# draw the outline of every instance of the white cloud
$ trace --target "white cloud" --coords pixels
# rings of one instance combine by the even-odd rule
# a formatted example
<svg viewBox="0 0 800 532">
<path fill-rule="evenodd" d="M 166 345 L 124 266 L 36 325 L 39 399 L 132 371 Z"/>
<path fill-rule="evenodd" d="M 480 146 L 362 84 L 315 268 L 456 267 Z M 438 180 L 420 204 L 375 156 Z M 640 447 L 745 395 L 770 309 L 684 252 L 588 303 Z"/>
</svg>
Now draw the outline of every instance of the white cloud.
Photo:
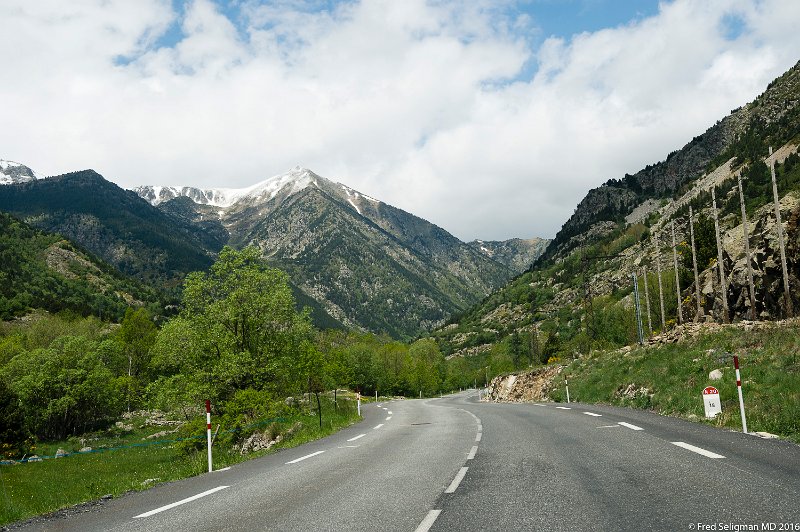
<svg viewBox="0 0 800 532">
<path fill-rule="evenodd" d="M 663 4 L 658 15 L 626 25 L 564 39 L 550 38 L 534 51 L 520 29 L 531 27 L 525 16 L 506 16 L 490 2 L 446 2 L 361 0 L 320 12 L 316 2 L 295 1 L 243 4 L 240 20 L 230 21 L 209 0 L 196 0 L 176 14 L 168 1 L 20 2 L 0 6 L 3 120 L 0 130 L 0 156 L 22 161 L 45 175 L 91 167 L 125 187 L 146 183 L 209 186 L 245 186 L 299 164 L 435 222 L 463 239 L 553 236 L 589 188 L 660 159 L 763 90 L 769 81 L 797 62 L 800 38 L 791 21 L 800 20 L 800 3 L 791 0 L 762 2 L 681 0 Z M 177 20 L 184 36 L 173 48 L 156 48 L 153 44 Z M 530 59 L 540 63 L 533 80 L 513 80 Z M 731 16 L 744 23 L 732 37 L 725 25 Z"/>
</svg>

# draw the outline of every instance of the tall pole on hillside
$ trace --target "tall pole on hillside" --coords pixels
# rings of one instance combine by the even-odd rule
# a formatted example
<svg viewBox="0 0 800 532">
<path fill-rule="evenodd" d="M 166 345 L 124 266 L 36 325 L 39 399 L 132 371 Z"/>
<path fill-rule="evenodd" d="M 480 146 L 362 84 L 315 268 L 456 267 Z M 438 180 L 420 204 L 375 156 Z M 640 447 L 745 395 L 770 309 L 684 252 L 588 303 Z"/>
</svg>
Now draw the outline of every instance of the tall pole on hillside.
<svg viewBox="0 0 800 532">
<path fill-rule="evenodd" d="M 695 321 L 699 321 L 702 316 L 701 297 L 699 279 L 694 233 L 693 226 L 693 210 L 690 204 L 689 209 L 689 215 L 690 237 L 692 253 L 693 266 L 693 270 L 695 281 L 695 288 L 697 312 L 695 319 Z"/>
<path fill-rule="evenodd" d="M 742 217 L 743 231 L 743 237 L 745 253 L 745 257 L 747 264 L 748 282 L 749 286 L 750 304 L 750 319 L 754 322 L 756 317 L 755 308 L 755 295 L 751 256 L 749 244 L 749 233 L 746 209 L 744 199 L 742 183 L 741 172 L 738 173 L 738 181 L 740 201 Z"/>
<path fill-rule="evenodd" d="M 661 325 L 661 333 L 665 332 L 666 327 L 665 312 L 664 300 L 663 296 L 662 275 L 660 261 L 660 252 L 657 232 L 653 234 L 653 239 L 655 250 L 655 259 L 657 271 L 659 294 Z"/>
<path fill-rule="evenodd" d="M 730 323 L 727 295 L 727 284 L 725 276 L 723 257 L 723 247 L 720 233 L 717 208 L 715 194 L 715 187 L 711 187 L 712 197 L 713 215 L 715 227 L 715 232 L 717 247 L 719 273 L 720 277 L 720 286 L 723 311 L 723 323 Z"/>
<path fill-rule="evenodd" d="M 778 239 L 780 251 L 783 278 L 786 315 L 787 319 L 793 317 L 793 306 L 790 291 L 788 272 L 785 250 L 783 230 L 780 211 L 780 207 L 775 174 L 775 163 L 774 158 L 770 157 L 770 168 L 774 200 L 774 206 Z M 770 146 L 769 151 L 771 157 L 772 155 L 772 147 Z"/>
<path fill-rule="evenodd" d="M 634 292 L 635 315 L 637 323 L 637 329 L 638 341 L 641 346 L 644 342 L 641 314 L 640 301 L 637 277 L 635 271 L 632 273 Z"/>
<path fill-rule="evenodd" d="M 676 241 L 674 225 L 674 219 L 671 223 L 672 247 L 674 265 L 676 289 L 677 303 L 677 315 L 679 324 L 683 323 L 683 318 L 681 301 L 680 286 L 678 267 L 676 247 Z"/>
<path fill-rule="evenodd" d="M 643 271 L 644 285 L 646 306 L 648 327 L 649 334 L 648 337 L 651 337 L 653 333 L 651 314 L 650 300 L 649 296 L 648 279 L 648 273 L 646 267 L 643 267 Z"/>
</svg>

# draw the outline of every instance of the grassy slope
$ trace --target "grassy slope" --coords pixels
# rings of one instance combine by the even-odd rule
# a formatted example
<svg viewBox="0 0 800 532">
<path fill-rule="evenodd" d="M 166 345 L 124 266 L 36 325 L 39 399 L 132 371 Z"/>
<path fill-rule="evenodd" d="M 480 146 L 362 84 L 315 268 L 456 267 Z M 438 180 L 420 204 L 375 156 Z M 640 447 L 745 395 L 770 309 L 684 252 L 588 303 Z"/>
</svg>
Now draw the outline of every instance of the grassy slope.
<svg viewBox="0 0 800 532">
<path fill-rule="evenodd" d="M 782 324 L 765 324 L 763 328 L 747 331 L 731 326 L 675 344 L 598 353 L 568 365 L 563 374 L 569 379 L 571 399 L 583 402 L 595 402 L 651 409 L 659 413 L 676 416 L 741 431 L 741 424 L 732 354 L 739 356 L 748 428 L 750 432 L 763 431 L 773 433 L 800 443 L 800 337 L 800 320 Z M 701 391 L 707 386 L 715 386 L 720 392 L 723 413 L 713 420 L 705 420 Z M 632 384 L 635 389 L 648 387 L 649 393 L 631 397 L 621 393 Z M 713 369 L 722 369 L 723 379 L 713 382 L 707 377 Z M 562 385 L 551 396 L 556 401 L 566 400 Z"/>
<path fill-rule="evenodd" d="M 205 448 L 187 454 L 180 451 L 177 445 L 166 444 L 120 449 L 100 453 L 72 454 L 67 457 L 17 465 L 0 465 L 0 526 L 13 522 L 110 495 L 119 496 L 129 491 L 146 489 L 156 484 L 198 475 L 207 471 L 207 457 Z M 323 401 L 323 427 L 319 428 L 317 414 L 294 416 L 281 423 L 282 431 L 301 423 L 301 428 L 269 450 L 243 455 L 223 445 L 215 446 L 213 467 L 217 469 L 325 437 L 359 420 L 354 406 L 340 398 L 338 413 L 334 413 L 330 399 Z M 98 440 L 87 443 L 96 449 L 102 446 L 110 447 L 143 442 L 145 436 L 161 431 L 170 427 L 145 427 L 123 434 L 114 429 L 100 435 Z M 35 451 L 43 456 L 53 456 L 59 447 L 70 453 L 76 451 L 82 446 L 78 439 L 72 438 L 66 441 L 39 444 Z M 178 436 L 174 434 L 162 438 L 169 439 Z"/>
</svg>

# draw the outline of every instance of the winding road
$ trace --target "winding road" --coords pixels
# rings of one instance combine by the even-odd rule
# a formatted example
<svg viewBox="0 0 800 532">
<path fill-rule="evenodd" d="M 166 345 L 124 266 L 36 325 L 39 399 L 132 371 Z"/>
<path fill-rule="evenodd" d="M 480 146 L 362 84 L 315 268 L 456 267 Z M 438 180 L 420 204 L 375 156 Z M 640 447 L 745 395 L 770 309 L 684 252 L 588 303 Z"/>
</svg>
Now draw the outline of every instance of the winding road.
<svg viewBox="0 0 800 532">
<path fill-rule="evenodd" d="M 800 530 L 800 446 L 784 441 L 764 439 L 635 410 L 583 404 L 499 404 L 478 402 L 475 390 L 439 399 L 392 401 L 364 406 L 363 421 L 328 438 L 210 473 L 103 502 L 83 513 L 29 523 L 25 530 L 222 530 L 331 531 L 609 530 Z"/>
</svg>

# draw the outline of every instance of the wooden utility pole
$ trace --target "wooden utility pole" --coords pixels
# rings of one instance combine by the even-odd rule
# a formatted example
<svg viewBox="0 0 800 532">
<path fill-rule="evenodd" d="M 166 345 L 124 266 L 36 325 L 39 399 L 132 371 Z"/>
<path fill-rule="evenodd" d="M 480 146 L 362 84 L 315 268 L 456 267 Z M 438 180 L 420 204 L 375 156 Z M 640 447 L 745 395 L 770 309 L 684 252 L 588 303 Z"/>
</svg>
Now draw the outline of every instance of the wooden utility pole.
<svg viewBox="0 0 800 532">
<path fill-rule="evenodd" d="M 674 219 L 671 223 L 672 245 L 673 257 L 674 263 L 675 277 L 677 301 L 677 315 L 679 324 L 683 323 L 683 319 L 682 310 L 680 288 L 678 267 L 676 247 L 676 242 L 674 226 Z"/>
<path fill-rule="evenodd" d="M 646 305 L 647 315 L 648 329 L 649 333 L 648 337 L 651 337 L 653 333 L 650 302 L 648 285 L 648 281 L 647 277 L 648 275 L 646 267 L 643 267 L 643 271 L 644 285 Z"/>
<path fill-rule="evenodd" d="M 689 206 L 689 215 L 690 237 L 693 265 L 693 270 L 695 281 L 695 286 L 697 313 L 695 319 L 696 322 L 700 320 L 702 316 L 701 298 L 697 260 L 695 242 L 693 227 L 693 210 L 691 206 Z"/>
<path fill-rule="evenodd" d="M 785 250 L 783 230 L 780 212 L 779 198 L 777 188 L 774 164 L 774 159 L 770 159 L 770 168 L 774 200 L 774 206 L 778 239 L 780 251 L 783 278 L 785 305 L 787 318 L 793 317 L 793 306 L 790 291 L 788 272 Z M 773 154 L 771 145 L 769 149 L 770 156 Z"/>
<path fill-rule="evenodd" d="M 660 262 L 660 253 L 657 233 L 653 233 L 653 238 L 655 249 L 655 259 L 657 270 L 659 292 L 659 296 L 661 317 L 661 333 L 665 332 L 666 328 L 665 313 L 663 294 L 662 278 Z"/>
<path fill-rule="evenodd" d="M 746 210 L 743 193 L 741 171 L 738 175 L 738 181 L 740 201 L 742 215 L 744 247 L 745 251 L 745 258 L 747 263 L 747 267 L 750 301 L 751 305 L 750 312 L 750 319 L 754 322 L 756 317 L 755 310 L 755 295 L 752 265 L 749 243 L 749 234 Z"/>
<path fill-rule="evenodd" d="M 715 187 L 712 187 L 712 201 L 714 222 L 718 256 L 718 263 L 720 279 L 720 286 L 723 309 L 723 323 L 729 323 L 730 319 L 729 314 L 727 296 L 727 285 L 724 268 L 723 257 L 723 248 L 720 233 L 715 193 Z"/>
</svg>

